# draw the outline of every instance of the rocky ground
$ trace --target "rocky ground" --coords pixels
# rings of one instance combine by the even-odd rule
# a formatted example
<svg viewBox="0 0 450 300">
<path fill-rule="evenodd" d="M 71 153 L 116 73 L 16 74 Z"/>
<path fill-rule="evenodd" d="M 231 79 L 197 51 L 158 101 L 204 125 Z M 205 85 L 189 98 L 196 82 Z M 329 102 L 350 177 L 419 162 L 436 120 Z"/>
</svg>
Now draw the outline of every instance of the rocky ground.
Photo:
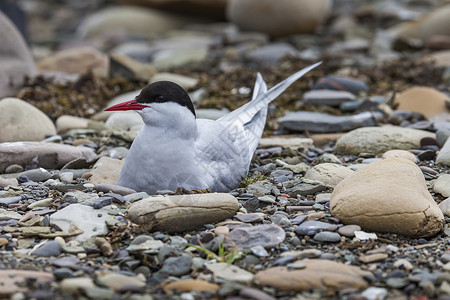
<svg viewBox="0 0 450 300">
<path fill-rule="evenodd" d="M 176 6 L 213 19 L 195 23 L 190 19 L 180 21 L 168 12 L 141 7 L 136 10 L 106 1 L 83 2 L 20 1 L 28 17 L 28 41 L 31 51 L 0 14 L 0 33 L 14 40 L 0 47 L 13 47 L 3 59 L 16 67 L 1 69 L 9 78 L 0 77 L 1 96 L 16 96 L 0 100 L 0 271 L 1 297 L 12 299 L 418 299 L 450 299 L 450 144 L 449 89 L 450 7 L 437 1 L 384 1 L 382 5 L 337 0 L 325 19 L 321 6 L 314 10 L 318 20 L 314 34 L 304 34 L 314 20 L 298 25 L 299 35 L 280 27 L 266 33 L 242 30 L 250 25 L 236 13 L 228 17 L 242 28 L 224 20 L 224 0 L 211 7 L 201 1 L 178 1 Z M 208 191 L 161 191 L 155 196 L 115 185 L 124 159 L 142 122 L 138 114 L 103 112 L 108 105 L 131 99 L 149 82 L 171 79 L 189 91 L 200 117 L 215 119 L 249 101 L 256 72 L 261 72 L 269 88 L 310 63 L 324 62 L 297 82 L 271 104 L 266 129 L 247 176 L 235 190 L 219 194 Z M 120 22 L 121 30 L 105 31 Z M 414 25 L 407 22 L 428 16 Z M 155 15 L 151 21 L 143 13 Z"/>
</svg>

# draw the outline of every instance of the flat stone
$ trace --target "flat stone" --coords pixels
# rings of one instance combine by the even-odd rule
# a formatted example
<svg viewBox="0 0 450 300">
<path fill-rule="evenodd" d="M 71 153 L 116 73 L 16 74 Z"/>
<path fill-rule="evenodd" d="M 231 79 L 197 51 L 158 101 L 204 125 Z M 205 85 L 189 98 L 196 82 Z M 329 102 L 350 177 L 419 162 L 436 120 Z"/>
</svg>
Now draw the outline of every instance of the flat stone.
<svg viewBox="0 0 450 300">
<path fill-rule="evenodd" d="M 322 251 L 318 249 L 305 249 L 307 250 L 295 251 L 288 251 L 281 253 L 281 256 L 284 257 L 292 257 L 296 259 L 315 258 L 321 257 Z"/>
<path fill-rule="evenodd" d="M 341 238 L 339 234 L 335 232 L 323 231 L 320 232 L 314 235 L 314 240 L 321 242 L 334 242 L 332 243 L 340 242 Z"/>
<path fill-rule="evenodd" d="M 398 105 L 397 109 L 399 110 L 417 112 L 423 114 L 427 119 L 435 115 L 445 112 L 449 112 L 445 103 L 450 100 L 448 96 L 441 92 L 435 89 L 428 87 L 413 87 L 404 91 L 396 96 L 394 101 L 395 105 Z M 427 99 L 427 102 L 423 101 L 423 99 Z"/>
<path fill-rule="evenodd" d="M 248 51 L 245 56 L 248 60 L 256 62 L 265 63 L 271 65 L 275 65 L 279 60 L 281 58 L 285 56 L 295 56 L 297 53 L 296 48 L 290 44 L 286 43 L 272 43 L 270 44 L 264 45 L 259 48 L 252 50 Z"/>
<path fill-rule="evenodd" d="M 118 290 L 126 286 L 134 286 L 142 289 L 145 285 L 145 281 L 142 277 L 138 276 L 129 276 L 122 274 L 108 271 L 104 271 L 97 276 L 97 280 L 105 286 L 109 288 L 114 290 Z"/>
<path fill-rule="evenodd" d="M 334 187 L 341 181 L 345 178 L 353 174 L 354 171 L 344 166 L 332 163 L 321 163 L 308 170 L 305 175 L 304 178 L 320 182 L 328 186 Z"/>
<path fill-rule="evenodd" d="M 295 229 L 296 233 L 300 235 L 314 235 L 320 231 L 325 231 L 323 230 L 329 231 L 333 231 L 337 230 L 337 225 L 335 225 L 319 221 L 306 221 L 302 223 Z"/>
<path fill-rule="evenodd" d="M 443 214 L 450 217 L 450 198 L 447 198 L 438 205 L 438 206 L 441 210 Z"/>
<path fill-rule="evenodd" d="M 306 104 L 310 104 L 318 106 L 325 105 L 337 107 L 343 103 L 356 100 L 356 98 L 354 94 L 350 92 L 346 91 L 330 90 L 325 90 L 322 89 L 318 90 L 313 90 L 306 92 L 303 96 L 303 102 Z"/>
<path fill-rule="evenodd" d="M 18 175 L 18 177 L 22 176 L 26 176 L 33 181 L 38 182 L 43 182 L 51 178 L 52 176 L 52 174 L 48 171 L 42 168 L 36 168 L 38 169 L 34 169 L 23 172 Z"/>
<path fill-rule="evenodd" d="M 60 288 L 62 292 L 69 293 L 76 293 L 81 290 L 88 288 L 95 287 L 95 285 L 92 279 L 88 277 L 78 277 L 74 278 L 67 278 L 62 280 L 60 284 Z"/>
<path fill-rule="evenodd" d="M 163 286 L 164 291 L 172 291 L 174 290 L 178 292 L 183 292 L 200 291 L 198 292 L 207 291 L 214 291 L 218 290 L 220 286 L 214 283 L 211 283 L 204 280 L 198 279 L 185 279 L 173 282 L 172 282 Z"/>
<path fill-rule="evenodd" d="M 89 119 L 74 116 L 66 115 L 61 115 L 56 121 L 56 129 L 59 135 L 60 134 L 65 133 L 70 130 L 77 129 L 87 129 L 88 127 Z"/>
<path fill-rule="evenodd" d="M 444 174 L 440 175 L 434 183 L 434 184 L 433 188 L 434 192 L 438 193 L 445 197 L 450 197 L 450 174 Z"/>
<path fill-rule="evenodd" d="M 48 135 L 56 135 L 56 129 L 49 117 L 32 105 L 27 102 L 17 98 L 5 98 L 0 101 L 0 127 L 2 130 L 0 133 L 0 143 L 8 142 L 29 141 L 39 141 L 44 139 Z"/>
<path fill-rule="evenodd" d="M 285 266 L 275 267 L 269 268 L 263 271 L 256 273 L 255 278 L 261 285 L 267 285 L 275 287 L 283 291 L 293 291 L 297 292 L 304 291 L 314 288 L 338 291 L 348 289 L 361 289 L 367 287 L 368 283 L 362 278 L 371 274 L 370 272 L 361 270 L 357 267 L 346 265 L 342 263 L 327 260 L 313 259 L 296 261 L 296 263 L 304 264 L 306 268 L 292 270 Z"/>
<path fill-rule="evenodd" d="M 180 256 L 178 257 L 173 257 L 167 258 L 164 262 L 162 269 L 161 267 L 161 272 L 167 274 L 171 276 L 180 276 L 188 274 L 190 271 L 192 260 L 190 257 L 186 256 Z"/>
<path fill-rule="evenodd" d="M 77 147 L 68 145 L 51 143 L 29 142 L 16 142 L 12 143 L 0 143 L 0 172 L 3 172 L 12 163 L 18 164 L 24 167 L 31 165 L 36 165 L 45 169 L 59 169 L 72 160 L 82 157 L 91 162 L 96 156 L 95 152 L 93 150 L 86 147 Z M 40 159 L 36 162 L 34 159 L 36 156 Z"/>
<path fill-rule="evenodd" d="M 244 284 L 249 284 L 253 281 L 254 275 L 251 273 L 236 266 L 230 264 L 224 263 L 214 263 L 212 264 L 206 264 L 206 269 L 213 273 L 214 276 L 228 281 L 236 282 Z"/>
<path fill-rule="evenodd" d="M 236 198 L 226 193 L 211 193 L 209 194 L 199 194 L 150 197 L 136 202 L 129 208 L 128 215 L 129 219 L 133 222 L 140 225 L 148 230 L 156 231 L 175 232 L 181 232 L 197 228 L 205 224 L 216 223 L 233 217 L 239 206 L 238 202 Z"/>
<path fill-rule="evenodd" d="M 288 193 L 290 197 L 295 198 L 299 195 L 305 196 L 309 195 L 313 195 L 326 189 L 327 189 L 327 186 L 322 184 L 317 184 L 302 183 L 295 185 Z"/>
<path fill-rule="evenodd" d="M 62 247 L 59 242 L 52 240 L 54 241 L 48 241 L 41 246 L 35 250 L 31 252 L 31 255 L 35 255 L 39 257 L 44 257 L 59 256 L 62 252 L 63 251 Z"/>
<path fill-rule="evenodd" d="M 109 217 L 107 210 L 99 209 L 96 210 L 90 206 L 88 206 L 81 204 L 72 204 L 54 213 L 50 217 L 51 224 L 56 226 L 66 232 L 70 232 L 72 223 L 77 225 L 84 232 L 75 238 L 81 242 L 87 240 L 93 236 L 102 236 L 107 234 L 108 232 L 106 221 Z"/>
<path fill-rule="evenodd" d="M 314 90 L 319 89 L 325 89 L 341 91 L 347 91 L 355 94 L 361 92 L 366 92 L 369 90 L 369 86 L 364 82 L 355 78 L 338 76 L 326 76 L 321 78 L 314 84 L 313 88 Z"/>
<path fill-rule="evenodd" d="M 382 261 L 388 258 L 388 255 L 384 253 L 375 253 L 377 254 L 372 254 L 366 255 L 359 257 L 359 260 L 364 263 L 371 263 L 375 262 Z"/>
<path fill-rule="evenodd" d="M 386 126 L 384 127 L 370 127 L 360 128 L 352 131 L 339 138 L 336 144 L 335 153 L 343 155 L 358 155 L 361 153 L 372 153 L 374 154 L 383 153 L 389 150 L 407 150 L 417 148 L 419 148 L 421 139 L 425 137 L 431 137 L 435 138 L 435 134 L 430 132 L 415 129 L 392 126 Z"/>
<path fill-rule="evenodd" d="M 262 246 L 266 248 L 270 248 L 275 247 L 284 241 L 286 235 L 283 229 L 278 226 L 269 224 L 262 225 L 258 225 L 250 227 L 240 227 L 236 228 L 230 232 L 227 236 L 227 240 L 241 249 L 251 248 L 255 246 Z"/>
<path fill-rule="evenodd" d="M 301 111 L 296 112 L 291 112 L 278 119 L 278 123 L 285 128 L 294 131 L 298 131 L 302 132 L 307 131 L 313 133 L 330 133 L 350 131 L 360 127 L 375 126 L 377 125 L 377 121 L 373 118 L 374 114 L 373 112 L 365 112 L 351 116 L 336 116 L 324 113 Z"/>
<path fill-rule="evenodd" d="M 246 223 L 260 222 L 264 219 L 264 215 L 262 215 L 259 213 L 252 213 L 248 214 L 238 214 L 233 217 L 240 221 Z"/>
<path fill-rule="evenodd" d="M 341 181 L 334 189 L 330 203 L 330 212 L 345 224 L 356 224 L 368 231 L 396 233 L 414 237 L 425 237 L 434 235 L 442 229 L 444 224 L 444 218 L 439 208 L 427 189 L 422 172 L 417 165 L 408 160 L 399 158 L 391 158 L 364 166 L 352 175 Z"/>
<path fill-rule="evenodd" d="M 355 231 L 360 231 L 361 229 L 362 228 L 358 225 L 346 225 L 342 227 L 341 226 L 338 230 L 338 233 L 342 235 L 350 238 L 355 236 Z"/>
</svg>

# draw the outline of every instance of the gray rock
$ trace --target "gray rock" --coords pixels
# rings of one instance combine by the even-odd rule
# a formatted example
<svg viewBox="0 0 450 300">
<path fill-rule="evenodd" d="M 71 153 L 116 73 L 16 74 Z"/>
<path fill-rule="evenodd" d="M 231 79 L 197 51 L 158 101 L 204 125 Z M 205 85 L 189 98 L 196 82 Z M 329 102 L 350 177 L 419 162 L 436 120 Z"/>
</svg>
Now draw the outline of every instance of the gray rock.
<svg viewBox="0 0 450 300">
<path fill-rule="evenodd" d="M 447 139 L 441 150 L 439 152 L 436 158 L 436 162 L 437 164 L 450 165 L 450 139 Z"/>
<path fill-rule="evenodd" d="M 256 197 L 260 197 L 269 194 L 271 194 L 271 189 L 272 191 L 273 184 L 265 182 L 258 182 L 248 185 L 247 189 L 247 193 L 251 193 L 252 194 Z"/>
<path fill-rule="evenodd" d="M 314 235 L 318 233 L 320 231 L 335 231 L 338 227 L 335 225 L 319 221 L 306 221 L 299 225 L 295 230 L 296 233 L 300 235 Z"/>
<path fill-rule="evenodd" d="M 9 166 L 5 169 L 4 173 L 5 172 L 7 174 L 14 173 L 18 173 L 23 171 L 23 167 L 19 165 L 15 164 L 13 164 Z"/>
<path fill-rule="evenodd" d="M 52 176 L 52 174 L 48 171 L 42 168 L 37 168 L 39 169 L 34 169 L 23 172 L 18 175 L 18 177 L 21 176 L 26 176 L 33 181 L 38 182 L 43 182 L 51 178 Z"/>
<path fill-rule="evenodd" d="M 7 167 L 13 163 L 19 164 L 24 167 L 30 165 L 35 165 L 47 169 L 59 169 L 69 162 L 77 158 L 82 157 L 89 161 L 95 160 L 96 155 L 93 150 L 86 147 L 77 147 L 68 145 L 51 143 L 51 144 L 36 142 L 17 142 L 15 143 L 0 143 L 0 172 L 3 172 Z"/>
<path fill-rule="evenodd" d="M 313 89 L 326 89 L 343 91 L 347 91 L 352 93 L 367 92 L 369 89 L 368 85 L 364 82 L 360 80 L 354 78 L 337 76 L 326 76 L 319 79 L 315 85 L 314 83 Z"/>
<path fill-rule="evenodd" d="M 118 194 L 124 196 L 134 194 L 137 192 L 132 189 L 128 188 L 112 184 L 102 183 L 100 183 L 95 185 L 95 189 L 99 192 L 103 192 L 105 193 L 110 192 Z M 148 197 L 149 196 L 145 193 L 147 196 Z"/>
<path fill-rule="evenodd" d="M 266 225 L 259 225 L 251 227 L 240 227 L 233 230 L 227 235 L 226 240 L 234 244 L 241 249 L 246 249 L 251 248 L 255 246 L 262 246 L 266 248 L 274 247 L 284 241 L 286 235 L 283 229 L 275 225 L 264 224 Z"/>
<path fill-rule="evenodd" d="M 443 214 L 450 217 L 450 198 L 447 198 L 438 205 Z"/>
<path fill-rule="evenodd" d="M 252 61 L 269 64 L 271 65 L 275 65 L 279 59 L 287 55 L 292 56 L 297 56 L 296 48 L 290 44 L 286 43 L 272 43 L 274 44 L 265 45 L 257 49 L 247 52 L 246 58 Z"/>
<path fill-rule="evenodd" d="M 62 252 L 63 250 L 61 245 L 59 242 L 52 240 L 45 242 L 42 246 L 31 252 L 31 255 L 35 255 L 40 257 L 44 257 L 59 256 Z"/>
<path fill-rule="evenodd" d="M 92 207 L 80 204 L 72 204 L 56 212 L 50 216 L 50 220 L 51 224 L 66 232 L 70 232 L 71 225 L 74 225 L 83 230 L 83 233 L 77 236 L 76 240 L 81 242 L 85 241 L 94 236 L 102 236 L 108 234 L 108 229 L 106 223 L 107 219 L 110 218 L 106 210 L 101 209 L 95 210 Z"/>
<path fill-rule="evenodd" d="M 23 38 L 17 29 L 7 16 L 0 12 L 0 35 L 2 38 L 2 42 L 0 50 L 2 61 L 0 68 L 0 98 L 14 95 L 18 88 L 22 86 L 23 82 L 24 76 L 28 76 L 33 77 L 36 73 L 36 68 L 33 61 L 32 55 Z M 2 126 L 2 131 L 5 129 Z"/>
<path fill-rule="evenodd" d="M 362 228 L 358 225 L 346 225 L 338 229 L 338 233 L 344 236 L 349 237 L 354 237 L 355 235 L 355 231 L 360 231 L 361 229 Z"/>
<path fill-rule="evenodd" d="M 188 274 L 190 271 L 192 260 L 190 257 L 186 256 L 181 256 L 179 257 L 171 257 L 165 260 L 161 272 L 173 276 L 180 276 Z"/>
<path fill-rule="evenodd" d="M 340 236 L 338 233 L 334 232 L 327 231 L 323 231 L 314 235 L 314 240 L 321 242 L 339 242 L 340 240 Z"/>
<path fill-rule="evenodd" d="M 180 67 L 199 65 L 205 61 L 207 57 L 208 53 L 208 46 L 198 46 L 196 47 L 186 47 L 178 49 L 169 49 L 158 51 L 155 55 L 152 64 L 158 71 L 163 71 L 167 70 L 171 68 Z"/>
<path fill-rule="evenodd" d="M 35 141 L 43 140 L 48 135 L 56 135 L 56 129 L 51 120 L 41 111 L 32 105 L 18 98 L 5 98 L 0 101 L 0 127 L 2 130 L 0 133 L 0 142 Z"/>
<path fill-rule="evenodd" d="M 373 116 L 379 113 L 365 112 L 348 117 L 344 116 L 336 116 L 323 113 L 300 111 L 298 112 L 291 112 L 278 119 L 278 122 L 285 128 L 294 131 L 304 131 L 320 133 L 324 133 L 343 132 L 352 130 L 356 128 L 370 126 L 376 126 L 377 123 Z"/>
<path fill-rule="evenodd" d="M 90 206 L 94 206 L 93 205 L 96 199 L 98 199 L 98 195 L 94 193 L 87 193 L 80 191 L 75 191 L 73 192 L 67 192 L 63 197 L 61 201 L 61 203 L 68 203 L 73 204 L 77 203 Z"/>
<path fill-rule="evenodd" d="M 251 253 L 259 257 L 268 257 L 269 255 L 269 254 L 265 248 L 263 246 L 259 245 L 257 246 L 255 246 L 250 249 Z"/>
<path fill-rule="evenodd" d="M 303 96 L 303 102 L 306 104 L 310 104 L 319 106 L 322 105 L 326 105 L 336 107 L 340 105 L 345 102 L 352 101 L 356 100 L 355 95 L 351 93 L 346 91 L 328 90 L 311 90 L 313 91 L 306 92 Z"/>
<path fill-rule="evenodd" d="M 360 128 L 352 131 L 339 138 L 336 144 L 335 151 L 337 154 L 348 155 L 358 155 L 361 153 L 372 153 L 374 154 L 383 153 L 389 150 L 398 149 L 403 150 L 407 150 L 420 147 L 420 140 L 425 137 L 435 137 L 435 134 L 430 132 L 414 129 L 391 126 L 384 127 L 372 127 Z"/>
<path fill-rule="evenodd" d="M 318 192 L 320 192 L 326 189 L 327 187 L 326 185 L 320 184 L 315 185 L 306 183 L 301 183 L 296 185 L 288 192 L 288 193 L 290 197 L 296 197 L 299 195 L 305 196 L 309 195 L 313 195 Z"/>
<path fill-rule="evenodd" d="M 264 215 L 262 215 L 258 213 L 250 213 L 246 214 L 238 214 L 233 217 L 240 221 L 246 223 L 260 222 L 264 219 Z"/>
</svg>

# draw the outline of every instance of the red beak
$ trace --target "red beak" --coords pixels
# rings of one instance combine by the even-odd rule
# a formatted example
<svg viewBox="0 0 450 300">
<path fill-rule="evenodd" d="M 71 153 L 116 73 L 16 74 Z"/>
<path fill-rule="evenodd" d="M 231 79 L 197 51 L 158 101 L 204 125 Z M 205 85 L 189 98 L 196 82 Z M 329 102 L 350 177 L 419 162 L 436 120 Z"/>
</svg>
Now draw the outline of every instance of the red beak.
<svg viewBox="0 0 450 300">
<path fill-rule="evenodd" d="M 123 102 L 112 106 L 104 110 L 107 111 L 117 111 L 136 110 L 141 110 L 150 106 L 146 106 L 138 103 L 134 100 L 130 100 L 130 101 Z"/>
</svg>

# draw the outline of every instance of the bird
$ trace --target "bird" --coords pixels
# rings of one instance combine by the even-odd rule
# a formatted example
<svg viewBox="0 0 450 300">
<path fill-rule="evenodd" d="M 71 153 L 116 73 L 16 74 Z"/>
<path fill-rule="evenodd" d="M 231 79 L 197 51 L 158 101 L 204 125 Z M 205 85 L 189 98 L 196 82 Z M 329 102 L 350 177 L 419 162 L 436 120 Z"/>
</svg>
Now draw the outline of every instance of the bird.
<svg viewBox="0 0 450 300">
<path fill-rule="evenodd" d="M 269 104 L 294 82 L 322 63 L 318 62 L 295 73 L 269 90 L 260 73 L 257 73 L 256 80 L 251 101 L 215 120 L 197 118 L 194 106 L 187 92 L 177 84 L 169 81 L 160 81 L 152 83 L 144 88 L 135 99 L 111 106 L 105 111 L 121 111 L 134 110 L 140 115 L 144 123 L 133 142 L 125 159 L 117 184 L 141 192 L 154 195 L 161 191 L 174 191 L 181 187 L 187 190 L 200 190 L 209 189 L 214 192 L 229 192 L 237 187 L 248 172 L 252 158 L 261 138 L 266 121 Z"/>
</svg>

